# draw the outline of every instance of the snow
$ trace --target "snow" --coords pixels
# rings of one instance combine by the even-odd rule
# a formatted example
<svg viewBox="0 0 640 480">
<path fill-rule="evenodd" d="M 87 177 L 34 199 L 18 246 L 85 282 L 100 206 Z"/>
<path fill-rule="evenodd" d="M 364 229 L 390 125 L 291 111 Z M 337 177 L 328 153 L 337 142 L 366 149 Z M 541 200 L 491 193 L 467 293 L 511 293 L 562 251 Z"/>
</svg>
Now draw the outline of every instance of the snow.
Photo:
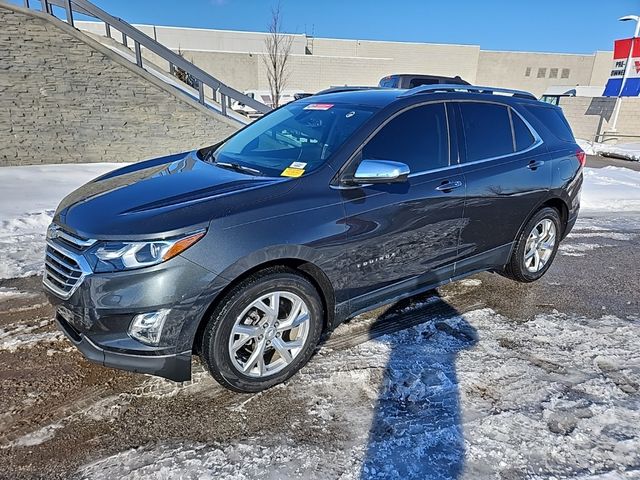
<svg viewBox="0 0 640 480">
<path fill-rule="evenodd" d="M 43 261 L 45 232 L 59 202 L 69 193 L 86 182 L 115 168 L 127 165 L 120 163 L 97 163 L 91 164 L 41 165 L 38 166 L 8 167 L 0 167 L 0 279 L 32 275 L 41 272 Z"/>
<path fill-rule="evenodd" d="M 627 159 L 627 160 L 640 161 L 640 143 L 636 142 L 626 143 L 608 144 L 578 139 L 576 140 L 578 144 L 588 155 L 601 155 Z"/>
<path fill-rule="evenodd" d="M 11 442 L 10 446 L 17 447 L 32 447 L 43 443 L 53 438 L 57 429 L 58 430 L 64 426 L 60 423 L 48 425 L 34 432 L 25 435 Z"/>
<path fill-rule="evenodd" d="M 238 410 L 253 408 L 251 402 L 271 396 L 272 401 L 289 401 L 303 404 L 313 428 L 304 441 L 295 441 L 287 434 L 265 434 L 228 442 L 166 441 L 139 448 L 125 450 L 85 466 L 78 471 L 79 478 L 108 479 L 218 478 L 223 479 L 278 478 L 396 479 L 413 478 L 525 478 L 533 478 L 632 479 L 640 458 L 640 406 L 637 401 L 640 374 L 636 340 L 640 332 L 639 319 L 607 315 L 595 318 L 560 313 L 540 314 L 527 321 L 515 321 L 486 308 L 444 318 L 433 318 L 423 324 L 342 350 L 322 351 L 289 384 L 254 397 L 237 396 Z M 328 431 L 340 432 L 334 440 L 318 445 L 317 434 Z M 291 419 L 291 431 L 300 420 Z M 199 381 L 212 386 L 208 378 Z"/>
<path fill-rule="evenodd" d="M 7 300 L 16 298 L 21 297 L 25 297 L 36 296 L 30 293 L 20 291 L 14 288 L 0 287 L 0 302 Z"/>
<path fill-rule="evenodd" d="M 59 330 L 49 331 L 39 331 L 44 329 L 52 323 L 52 319 L 39 319 L 35 318 L 32 325 L 22 322 L 4 325 L 0 329 L 0 351 L 14 352 L 19 349 L 31 348 L 40 344 L 58 342 L 64 340 L 64 336 Z"/>
<path fill-rule="evenodd" d="M 584 181 L 581 200 L 581 212 L 640 212 L 640 172 L 620 167 L 609 166 L 601 169 L 584 168 Z"/>
</svg>

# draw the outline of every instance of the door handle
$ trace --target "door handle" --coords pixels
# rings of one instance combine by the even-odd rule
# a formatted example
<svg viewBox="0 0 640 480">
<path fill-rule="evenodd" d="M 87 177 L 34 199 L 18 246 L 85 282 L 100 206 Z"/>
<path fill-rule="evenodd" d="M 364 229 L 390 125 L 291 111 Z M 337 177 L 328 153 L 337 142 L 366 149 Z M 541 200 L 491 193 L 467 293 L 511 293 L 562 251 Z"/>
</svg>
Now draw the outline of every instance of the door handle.
<svg viewBox="0 0 640 480">
<path fill-rule="evenodd" d="M 530 161 L 528 165 L 527 164 L 527 168 L 534 171 L 536 170 L 543 165 L 544 165 L 544 161 Z"/>
<path fill-rule="evenodd" d="M 463 186 L 463 182 L 461 181 L 454 181 L 452 182 L 446 181 L 434 189 L 443 192 L 448 192 L 455 189 L 459 188 Z"/>
</svg>

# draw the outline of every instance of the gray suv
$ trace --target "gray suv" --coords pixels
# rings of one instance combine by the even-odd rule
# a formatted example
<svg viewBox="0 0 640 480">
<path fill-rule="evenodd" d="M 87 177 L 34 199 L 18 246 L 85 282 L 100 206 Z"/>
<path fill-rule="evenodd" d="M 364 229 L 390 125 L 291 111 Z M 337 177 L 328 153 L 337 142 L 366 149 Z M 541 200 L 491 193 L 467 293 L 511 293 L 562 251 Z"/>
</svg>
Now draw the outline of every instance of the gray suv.
<svg viewBox="0 0 640 480">
<path fill-rule="evenodd" d="M 480 271 L 492 270 L 520 282 L 533 282 L 548 270 L 562 241 L 577 220 L 584 158 L 560 110 L 523 92 L 457 85 L 403 89 L 379 89 L 348 91 L 308 97 L 279 108 L 218 144 L 203 149 L 129 165 L 95 179 L 67 196 L 60 204 L 48 231 L 44 283 L 61 329 L 89 360 L 107 366 L 162 376 L 179 382 L 190 379 L 192 354 L 198 354 L 215 379 L 228 388 L 244 392 L 260 391 L 287 379 L 310 359 L 323 333 L 359 313 L 421 292 Z"/>
</svg>

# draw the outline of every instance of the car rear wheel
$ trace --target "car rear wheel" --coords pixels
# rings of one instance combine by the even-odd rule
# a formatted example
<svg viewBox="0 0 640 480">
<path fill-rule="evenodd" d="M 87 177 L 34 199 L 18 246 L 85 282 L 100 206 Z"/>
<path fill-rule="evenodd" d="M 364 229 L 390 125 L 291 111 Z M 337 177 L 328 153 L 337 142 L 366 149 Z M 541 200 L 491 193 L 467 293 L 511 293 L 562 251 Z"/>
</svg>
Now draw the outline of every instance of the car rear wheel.
<svg viewBox="0 0 640 480">
<path fill-rule="evenodd" d="M 555 208 L 545 207 L 536 213 L 522 231 L 518 238 L 509 262 L 505 267 L 503 274 L 507 277 L 520 282 L 532 282 L 542 277 L 548 270 L 556 256 L 562 232 L 560 216 Z"/>
<path fill-rule="evenodd" d="M 204 331 L 201 355 L 212 376 L 225 387 L 241 392 L 257 392 L 283 382 L 297 372 L 309 359 L 317 346 L 322 330 L 324 315 L 321 299 L 315 287 L 306 277 L 291 269 L 275 267 L 255 274 L 234 287 L 223 299 L 213 313 Z"/>
</svg>

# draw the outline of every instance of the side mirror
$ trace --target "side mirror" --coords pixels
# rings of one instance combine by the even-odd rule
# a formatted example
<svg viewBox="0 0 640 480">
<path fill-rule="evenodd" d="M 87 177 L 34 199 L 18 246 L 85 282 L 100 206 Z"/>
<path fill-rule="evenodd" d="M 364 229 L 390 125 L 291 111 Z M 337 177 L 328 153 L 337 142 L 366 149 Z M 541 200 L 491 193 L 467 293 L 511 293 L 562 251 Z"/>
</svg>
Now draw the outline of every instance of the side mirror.
<svg viewBox="0 0 640 480">
<path fill-rule="evenodd" d="M 406 182 L 410 171 L 409 167 L 404 163 L 386 160 L 365 160 L 361 161 L 353 176 L 349 183 L 356 184 L 382 184 Z"/>
</svg>

